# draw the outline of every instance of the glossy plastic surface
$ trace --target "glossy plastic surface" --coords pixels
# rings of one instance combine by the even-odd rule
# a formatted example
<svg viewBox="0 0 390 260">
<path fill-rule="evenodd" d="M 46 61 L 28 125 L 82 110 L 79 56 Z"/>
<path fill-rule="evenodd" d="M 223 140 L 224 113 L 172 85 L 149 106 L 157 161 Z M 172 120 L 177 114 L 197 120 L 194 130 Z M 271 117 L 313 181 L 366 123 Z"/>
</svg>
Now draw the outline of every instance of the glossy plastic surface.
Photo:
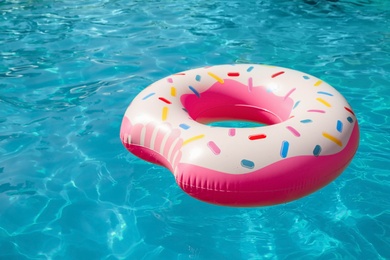
<svg viewBox="0 0 390 260">
<path fill-rule="evenodd" d="M 301 72 L 285 68 L 264 65 L 243 64 L 239 65 L 224 65 L 195 69 L 176 74 L 160 80 L 143 90 L 131 103 L 124 116 L 121 129 L 121 140 L 128 150 L 142 159 L 164 166 L 172 171 L 180 187 L 193 197 L 212 203 L 235 206 L 256 206 L 271 205 L 290 201 L 312 193 L 335 179 L 350 162 L 357 149 L 359 140 L 359 128 L 354 114 L 344 97 L 331 86 L 317 78 Z M 204 123 L 222 120 L 245 120 L 267 124 L 267 126 L 248 128 L 229 128 L 208 126 Z"/>
</svg>

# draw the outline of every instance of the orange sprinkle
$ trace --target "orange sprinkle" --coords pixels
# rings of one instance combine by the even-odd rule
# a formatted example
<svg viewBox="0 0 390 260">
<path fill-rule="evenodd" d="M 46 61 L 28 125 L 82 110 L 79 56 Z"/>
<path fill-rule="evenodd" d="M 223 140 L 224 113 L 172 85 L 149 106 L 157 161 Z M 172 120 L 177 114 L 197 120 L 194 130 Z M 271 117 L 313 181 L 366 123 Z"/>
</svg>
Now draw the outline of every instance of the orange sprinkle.
<svg viewBox="0 0 390 260">
<path fill-rule="evenodd" d="M 163 107 L 162 112 L 162 121 L 165 121 L 167 119 L 168 113 L 168 107 Z"/>
<path fill-rule="evenodd" d="M 332 141 L 341 147 L 342 147 L 342 144 L 341 140 L 340 140 L 337 138 L 325 132 L 323 132 L 322 135 L 326 138 Z"/>
<path fill-rule="evenodd" d="M 183 146 L 193 141 L 203 138 L 205 136 L 204 134 L 200 134 L 200 135 L 195 136 L 188 139 L 183 142 Z"/>
<path fill-rule="evenodd" d="M 176 88 L 175 87 L 171 87 L 171 96 L 175 97 L 176 95 Z"/>
<path fill-rule="evenodd" d="M 332 105 L 323 99 L 321 98 L 316 98 L 316 100 L 328 107 L 332 107 L 330 106 Z"/>
<path fill-rule="evenodd" d="M 322 80 L 318 80 L 314 85 L 314 86 L 318 86 L 322 84 L 323 81 Z"/>
<path fill-rule="evenodd" d="M 208 75 L 215 79 L 216 80 L 220 83 L 223 84 L 224 82 L 224 80 L 213 73 L 212 72 L 208 72 Z"/>
</svg>

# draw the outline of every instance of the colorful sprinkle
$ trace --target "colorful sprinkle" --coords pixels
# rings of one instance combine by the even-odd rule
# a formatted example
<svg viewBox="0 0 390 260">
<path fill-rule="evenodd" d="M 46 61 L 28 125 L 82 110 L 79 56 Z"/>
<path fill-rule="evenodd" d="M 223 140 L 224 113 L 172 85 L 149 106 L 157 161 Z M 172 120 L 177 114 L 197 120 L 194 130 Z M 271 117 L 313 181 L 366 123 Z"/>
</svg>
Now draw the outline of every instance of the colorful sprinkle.
<svg viewBox="0 0 390 260">
<path fill-rule="evenodd" d="M 351 113 L 351 114 L 355 116 L 354 112 L 349 108 L 348 107 L 344 107 L 345 109 L 346 110 Z"/>
<path fill-rule="evenodd" d="M 219 155 L 221 151 L 219 147 L 212 141 L 209 141 L 207 144 L 207 145 L 215 155 Z"/>
<path fill-rule="evenodd" d="M 159 97 L 159 101 L 160 100 L 168 104 L 171 104 L 171 102 L 163 97 Z"/>
<path fill-rule="evenodd" d="M 305 75 L 302 77 L 306 80 L 310 79 L 310 77 L 306 75 Z"/>
<path fill-rule="evenodd" d="M 312 123 L 312 120 L 310 119 L 305 119 L 300 121 L 302 123 Z"/>
<path fill-rule="evenodd" d="M 253 86 L 253 81 L 252 77 L 249 77 L 248 80 L 248 91 L 251 92 L 252 92 Z"/>
<path fill-rule="evenodd" d="M 272 75 L 271 78 L 274 78 L 285 73 L 284 71 L 279 71 L 281 72 L 278 72 Z"/>
<path fill-rule="evenodd" d="M 194 87 L 190 86 L 189 87 L 189 88 L 199 99 L 200 95 L 200 94 Z"/>
<path fill-rule="evenodd" d="M 307 110 L 307 112 L 312 112 L 321 113 L 325 113 L 325 111 L 323 110 L 310 109 L 312 110 Z"/>
<path fill-rule="evenodd" d="M 297 89 L 295 88 L 291 89 L 284 97 L 284 101 L 285 100 Z"/>
<path fill-rule="evenodd" d="M 173 79 L 171 78 L 167 78 L 167 80 L 169 83 L 173 83 Z"/>
<path fill-rule="evenodd" d="M 152 92 L 154 93 L 151 93 L 142 98 L 142 100 L 145 100 L 152 96 L 156 94 L 157 93 Z"/>
<path fill-rule="evenodd" d="M 228 131 L 228 135 L 231 136 L 235 136 L 236 132 L 236 129 L 234 128 L 230 128 Z"/>
<path fill-rule="evenodd" d="M 181 75 L 179 76 L 187 75 L 183 72 L 181 73 L 177 73 L 173 75 Z M 171 82 L 170 81 L 170 83 L 171 83 Z"/>
<path fill-rule="evenodd" d="M 316 145 L 314 149 L 313 150 L 313 155 L 317 157 L 318 156 L 319 156 L 322 150 L 321 146 L 320 145 Z"/>
<path fill-rule="evenodd" d="M 216 80 L 220 83 L 223 84 L 224 82 L 224 80 L 213 73 L 212 72 L 208 72 L 208 75 L 215 79 Z"/>
<path fill-rule="evenodd" d="M 250 66 L 249 68 L 248 66 L 247 72 L 251 72 L 253 70 L 254 66 Z"/>
<path fill-rule="evenodd" d="M 328 92 L 320 91 L 319 91 L 316 93 L 325 95 L 329 96 L 333 96 L 333 94 Z"/>
<path fill-rule="evenodd" d="M 175 97 L 176 95 L 176 88 L 175 87 L 171 87 L 171 96 Z"/>
<path fill-rule="evenodd" d="M 286 127 L 294 136 L 299 137 L 300 137 L 300 133 L 294 128 L 292 126 L 288 126 Z"/>
<path fill-rule="evenodd" d="M 321 85 L 323 82 L 322 80 L 318 80 L 314 85 L 315 87 L 316 85 L 316 87 Z"/>
<path fill-rule="evenodd" d="M 264 134 L 257 134 L 255 135 L 251 135 L 247 138 L 249 138 L 249 140 L 254 140 L 265 139 L 267 136 Z"/>
<path fill-rule="evenodd" d="M 240 76 L 240 73 L 238 72 L 228 72 L 227 75 L 231 77 L 236 77 Z"/>
<path fill-rule="evenodd" d="M 195 79 L 197 79 L 195 80 L 199 82 L 201 80 L 201 76 L 200 75 L 196 75 Z"/>
<path fill-rule="evenodd" d="M 337 122 L 336 127 L 337 131 L 341 133 L 343 129 L 343 123 L 339 120 L 337 120 Z"/>
<path fill-rule="evenodd" d="M 347 117 L 347 119 L 349 123 L 353 123 L 353 119 L 351 117 Z"/>
<path fill-rule="evenodd" d="M 281 145 L 281 147 L 280 154 L 282 158 L 286 158 L 288 153 L 289 146 L 289 142 L 287 141 L 283 141 Z"/>
<path fill-rule="evenodd" d="M 298 101 L 294 104 L 293 109 L 294 109 L 299 105 L 301 101 Z"/>
<path fill-rule="evenodd" d="M 340 140 L 337 138 L 325 132 L 323 132 L 322 135 L 326 138 L 332 141 L 341 147 L 342 147 L 342 144 L 341 140 Z"/>
<path fill-rule="evenodd" d="M 183 146 L 189 143 L 200 139 L 206 136 L 204 134 L 200 134 L 202 135 L 199 135 L 192 137 L 188 139 L 183 142 Z"/>
<path fill-rule="evenodd" d="M 187 130 L 191 127 L 188 125 L 183 123 L 178 126 L 185 130 Z"/>
<path fill-rule="evenodd" d="M 243 159 L 241 162 L 241 166 L 245 168 L 252 169 L 253 169 L 255 165 L 254 162 L 249 160 Z"/>
<path fill-rule="evenodd" d="M 163 107 L 162 112 L 162 121 L 165 121 L 167 119 L 168 113 L 168 107 Z"/>
<path fill-rule="evenodd" d="M 330 106 L 332 105 L 323 99 L 321 98 L 316 98 L 316 100 L 328 107 L 332 107 Z"/>
</svg>

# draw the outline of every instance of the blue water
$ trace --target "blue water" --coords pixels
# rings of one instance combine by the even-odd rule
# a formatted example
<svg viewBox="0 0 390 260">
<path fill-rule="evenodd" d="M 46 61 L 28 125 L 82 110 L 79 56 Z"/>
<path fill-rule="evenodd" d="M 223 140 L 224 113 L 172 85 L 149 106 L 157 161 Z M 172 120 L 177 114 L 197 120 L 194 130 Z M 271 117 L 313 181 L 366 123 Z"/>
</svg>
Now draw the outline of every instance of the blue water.
<svg viewBox="0 0 390 260">
<path fill-rule="evenodd" d="M 96 1 L 46 0 L 2 0 L 0 7 L 0 259 L 304 259 L 390 259 L 390 253 L 390 22 L 390 0 L 336 0 L 190 1 L 137 1 L 115 0 Z M 337 88 L 348 100 L 355 111 L 361 127 L 361 140 L 359 150 L 350 165 L 338 179 L 314 194 L 287 204 L 261 208 L 230 208 L 211 205 L 193 199 L 180 190 L 168 170 L 145 162 L 128 153 L 119 142 L 119 127 L 125 109 L 138 92 L 156 80 L 177 72 L 202 66 L 229 63 L 263 63 L 293 68 L 321 78 Z"/>
</svg>

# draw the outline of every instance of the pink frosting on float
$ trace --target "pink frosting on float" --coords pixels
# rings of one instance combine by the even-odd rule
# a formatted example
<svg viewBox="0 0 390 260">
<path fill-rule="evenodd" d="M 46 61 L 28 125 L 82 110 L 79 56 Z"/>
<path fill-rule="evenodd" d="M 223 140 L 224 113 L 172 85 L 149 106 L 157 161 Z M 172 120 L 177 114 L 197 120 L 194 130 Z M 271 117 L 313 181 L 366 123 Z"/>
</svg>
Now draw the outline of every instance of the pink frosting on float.
<svg viewBox="0 0 390 260">
<path fill-rule="evenodd" d="M 313 156 L 299 156 L 285 159 L 256 171 L 246 174 L 228 174 L 194 165 L 184 164 L 179 164 L 175 174 L 177 183 L 186 192 L 192 196 L 200 200 L 222 205 L 241 206 L 264 206 L 285 203 L 300 198 L 313 192 L 323 187 L 340 175 L 342 171 L 346 168 L 354 155 L 357 149 L 359 141 L 359 131 L 357 121 L 348 143 L 344 149 L 338 154 L 317 157 Z"/>
<path fill-rule="evenodd" d="M 126 148 L 132 153 L 144 160 L 163 166 L 167 168 L 174 173 L 178 185 L 186 192 L 190 195 L 200 200 L 216 204 L 245 207 L 254 206 L 264 206 L 285 203 L 305 196 L 323 187 L 338 177 L 341 173 L 348 165 L 355 153 L 359 143 L 359 132 L 358 123 L 356 122 L 348 143 L 344 149 L 338 154 L 317 157 L 313 156 L 299 156 L 285 159 L 256 171 L 246 174 L 229 174 L 202 167 L 195 165 L 180 163 L 175 171 L 165 157 L 158 153 L 152 150 L 141 146 L 124 143 Z"/>
<path fill-rule="evenodd" d="M 151 163 L 163 166 L 170 170 L 172 173 L 173 171 L 172 167 L 171 165 L 167 159 L 162 155 L 153 150 L 150 149 L 142 146 L 130 144 L 128 143 L 124 143 L 124 145 L 128 151 L 140 158 Z"/>
<path fill-rule="evenodd" d="M 123 144 L 130 152 L 144 160 L 164 166 L 171 171 L 180 187 L 190 195 L 200 200 L 215 204 L 235 206 L 263 206 L 289 202 L 314 192 L 338 177 L 350 162 L 358 147 L 359 137 L 358 124 L 351 109 L 342 96 L 329 86 L 322 84 L 323 89 L 318 91 L 318 80 L 286 69 L 244 65 L 234 67 L 239 72 L 231 71 L 229 66 L 225 69 L 199 69 L 194 73 L 180 73 L 145 90 L 129 107 L 123 119 L 120 135 Z M 233 127 L 227 130 L 215 128 L 211 131 L 192 120 L 202 123 L 227 120 L 246 120 L 270 125 L 280 123 L 292 118 L 291 113 L 299 104 L 298 110 L 301 114 L 294 110 L 295 124 L 286 124 L 273 126 L 267 129 L 277 129 L 276 134 L 262 132 L 244 135 Z M 246 141 L 245 146 L 237 145 L 243 137 Z M 268 79 L 278 77 L 273 82 Z M 196 156 L 202 160 L 193 160 Z M 306 142 L 307 137 L 314 137 Z M 227 137 L 231 143 L 224 141 Z M 183 106 L 188 113 L 182 111 Z M 320 95 L 326 95 L 323 100 Z M 225 78 L 226 72 L 229 78 Z"/>
<path fill-rule="evenodd" d="M 131 123 L 129 119 L 125 116 L 124 116 L 122 120 L 120 131 L 120 138 L 123 144 L 125 144 L 129 141 L 125 140 L 130 132 L 131 127 Z"/>
<path fill-rule="evenodd" d="M 291 98 L 278 96 L 262 87 L 254 87 L 248 90 L 247 86 L 237 81 L 225 78 L 224 83 L 216 82 L 208 89 L 200 94 L 201 98 L 194 94 L 186 94 L 181 96 L 181 102 L 188 112 L 192 119 L 202 123 L 210 122 L 216 119 L 221 120 L 232 120 L 237 119 L 258 122 L 270 125 L 287 120 L 290 115 L 294 102 Z"/>
</svg>

